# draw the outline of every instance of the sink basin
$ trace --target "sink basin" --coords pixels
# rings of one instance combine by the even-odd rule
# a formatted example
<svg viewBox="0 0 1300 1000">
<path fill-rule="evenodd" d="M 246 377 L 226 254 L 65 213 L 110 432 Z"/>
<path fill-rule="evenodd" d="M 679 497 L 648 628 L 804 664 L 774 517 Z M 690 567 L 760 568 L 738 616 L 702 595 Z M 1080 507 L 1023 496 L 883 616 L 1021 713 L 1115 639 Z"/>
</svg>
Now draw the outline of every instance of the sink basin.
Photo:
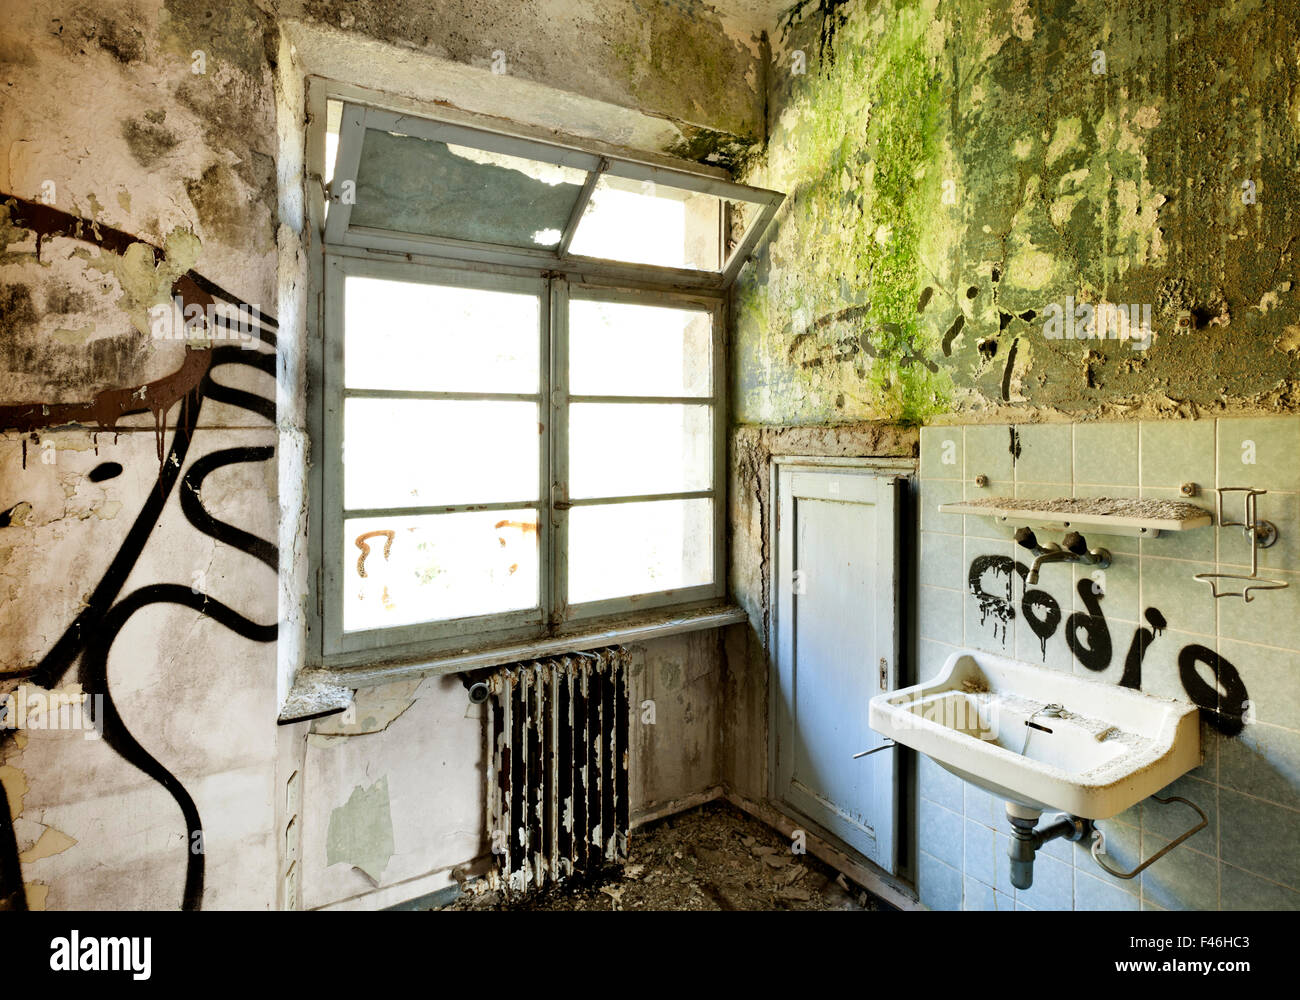
<svg viewBox="0 0 1300 1000">
<path fill-rule="evenodd" d="M 953 653 L 935 679 L 871 698 L 868 721 L 875 731 L 924 754 L 955 775 L 998 796 L 1027 816 L 1054 809 L 1085 819 L 1108 819 L 1156 792 L 1201 763 L 1199 717 L 1197 707 L 978 651 Z"/>
</svg>

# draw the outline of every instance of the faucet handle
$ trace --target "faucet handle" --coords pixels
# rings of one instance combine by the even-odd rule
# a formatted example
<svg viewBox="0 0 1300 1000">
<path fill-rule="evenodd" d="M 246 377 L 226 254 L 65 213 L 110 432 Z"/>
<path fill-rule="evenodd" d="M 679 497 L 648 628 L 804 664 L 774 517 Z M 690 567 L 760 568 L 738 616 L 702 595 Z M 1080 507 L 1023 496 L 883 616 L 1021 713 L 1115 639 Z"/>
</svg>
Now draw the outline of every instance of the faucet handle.
<svg viewBox="0 0 1300 1000">
<path fill-rule="evenodd" d="M 1063 541 L 1064 548 L 1076 555 L 1083 555 L 1087 553 L 1087 544 L 1083 536 L 1079 532 L 1072 531 L 1066 535 Z"/>
<path fill-rule="evenodd" d="M 1030 550 L 1036 550 L 1038 546 L 1036 536 L 1032 529 L 1027 526 L 1017 529 L 1014 537 L 1016 542 L 1023 547 Z"/>
</svg>

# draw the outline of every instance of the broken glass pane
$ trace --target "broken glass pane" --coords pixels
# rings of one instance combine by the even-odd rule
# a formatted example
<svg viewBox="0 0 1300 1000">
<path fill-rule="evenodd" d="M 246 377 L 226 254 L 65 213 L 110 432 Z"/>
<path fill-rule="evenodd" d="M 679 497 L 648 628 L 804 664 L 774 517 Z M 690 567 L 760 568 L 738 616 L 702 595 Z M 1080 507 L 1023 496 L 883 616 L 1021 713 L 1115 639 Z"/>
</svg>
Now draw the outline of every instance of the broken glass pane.
<svg viewBox="0 0 1300 1000">
<path fill-rule="evenodd" d="M 554 249 L 559 243 L 587 176 L 580 169 L 368 128 L 362 146 L 350 225 L 516 247 Z"/>
</svg>

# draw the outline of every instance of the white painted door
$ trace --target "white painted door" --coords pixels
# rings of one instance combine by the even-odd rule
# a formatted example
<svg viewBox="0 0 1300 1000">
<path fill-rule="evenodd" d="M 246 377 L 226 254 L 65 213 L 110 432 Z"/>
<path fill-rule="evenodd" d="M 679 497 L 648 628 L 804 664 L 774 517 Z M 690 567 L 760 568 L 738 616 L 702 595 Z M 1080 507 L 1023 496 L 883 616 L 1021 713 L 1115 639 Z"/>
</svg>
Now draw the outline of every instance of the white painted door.
<svg viewBox="0 0 1300 1000">
<path fill-rule="evenodd" d="M 897 511 L 898 480 L 894 474 L 869 469 L 780 465 L 777 480 L 778 518 L 773 579 L 776 680 L 773 693 L 774 798 L 830 832 L 890 873 L 896 869 L 897 751 L 889 750 L 856 759 L 852 755 L 884 744 L 868 725 L 868 699 L 894 685 L 898 640 L 897 617 L 898 544 Z"/>
</svg>

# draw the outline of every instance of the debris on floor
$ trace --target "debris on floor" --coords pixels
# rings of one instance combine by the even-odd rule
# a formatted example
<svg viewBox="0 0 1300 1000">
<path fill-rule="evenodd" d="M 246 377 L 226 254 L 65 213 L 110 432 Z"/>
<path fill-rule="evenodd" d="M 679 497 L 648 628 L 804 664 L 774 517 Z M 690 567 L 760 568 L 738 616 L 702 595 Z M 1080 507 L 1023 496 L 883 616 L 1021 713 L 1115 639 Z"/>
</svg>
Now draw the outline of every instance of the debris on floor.
<svg viewBox="0 0 1300 1000">
<path fill-rule="evenodd" d="M 569 910 L 718 910 L 751 911 L 784 910 L 884 910 L 890 907 L 811 855 L 792 853 L 791 842 L 771 828 L 729 804 L 715 802 L 632 831 L 627 864 L 602 881 L 556 885 L 535 896 L 508 902 L 498 891 L 473 892 L 471 888 L 446 909 L 457 910 L 514 909 L 536 911 Z"/>
</svg>

